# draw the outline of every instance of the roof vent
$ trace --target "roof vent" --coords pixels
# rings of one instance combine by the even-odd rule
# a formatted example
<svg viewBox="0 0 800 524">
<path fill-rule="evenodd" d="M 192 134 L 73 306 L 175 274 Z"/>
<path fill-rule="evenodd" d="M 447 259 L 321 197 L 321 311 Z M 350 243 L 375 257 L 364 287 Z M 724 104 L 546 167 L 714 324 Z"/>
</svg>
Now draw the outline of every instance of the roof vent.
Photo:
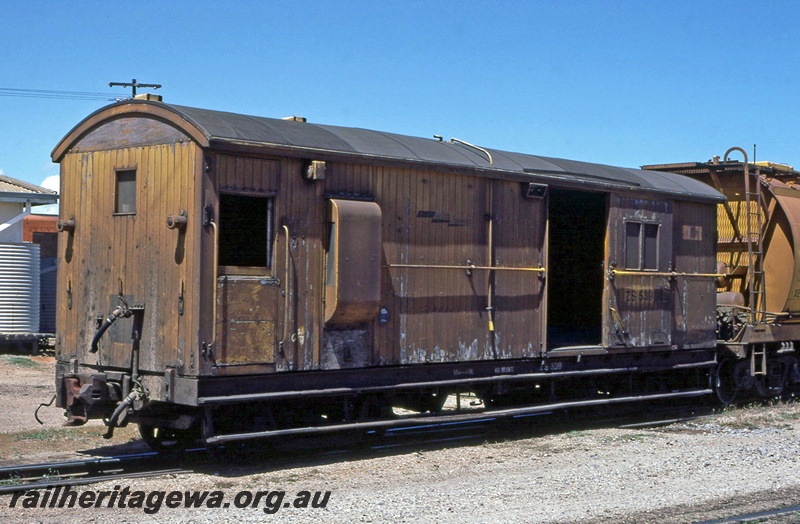
<svg viewBox="0 0 800 524">
<path fill-rule="evenodd" d="M 298 116 L 288 116 L 290 117 L 285 117 L 281 119 L 283 120 L 299 122 L 307 122 L 307 121 L 306 117 Z"/>
<path fill-rule="evenodd" d="M 145 93 L 143 94 L 136 94 L 133 98 L 136 100 L 142 100 L 159 102 L 163 102 L 163 96 L 150 93 Z"/>
</svg>

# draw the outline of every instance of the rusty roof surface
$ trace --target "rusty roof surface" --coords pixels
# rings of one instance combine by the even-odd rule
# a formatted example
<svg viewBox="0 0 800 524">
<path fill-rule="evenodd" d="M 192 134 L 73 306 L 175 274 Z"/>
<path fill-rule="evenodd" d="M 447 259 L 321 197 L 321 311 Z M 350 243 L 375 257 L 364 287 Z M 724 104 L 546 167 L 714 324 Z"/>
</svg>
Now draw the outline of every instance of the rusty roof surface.
<svg viewBox="0 0 800 524">
<path fill-rule="evenodd" d="M 254 116 L 154 102 L 133 100 L 111 105 L 97 111 L 73 129 L 54 151 L 54 161 L 73 142 L 79 141 L 81 126 L 98 125 L 103 122 L 104 111 L 111 118 L 119 118 L 124 115 L 135 117 L 137 113 L 159 114 L 163 118 L 188 124 L 183 130 L 195 137 L 198 131 L 205 139 L 207 148 L 235 146 L 275 148 L 316 157 L 343 155 L 374 161 L 411 163 L 423 167 L 444 167 L 448 169 L 465 169 L 489 176 L 504 176 L 565 187 L 584 188 L 588 190 L 626 190 L 668 193 L 680 198 L 720 201 L 725 197 L 709 186 L 685 176 L 675 174 L 620 167 L 483 148 L 476 148 L 465 144 L 371 130 Z"/>
</svg>

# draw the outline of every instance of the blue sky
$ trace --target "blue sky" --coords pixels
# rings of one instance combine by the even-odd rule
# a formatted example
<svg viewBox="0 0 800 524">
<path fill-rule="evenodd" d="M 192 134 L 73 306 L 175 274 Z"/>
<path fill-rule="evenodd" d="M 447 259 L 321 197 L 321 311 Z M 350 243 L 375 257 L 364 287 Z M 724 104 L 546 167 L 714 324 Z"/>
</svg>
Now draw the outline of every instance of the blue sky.
<svg viewBox="0 0 800 524">
<path fill-rule="evenodd" d="M 130 90 L 108 87 L 109 81 L 160 83 L 164 102 L 271 117 L 303 115 L 311 122 L 373 129 L 426 137 L 438 134 L 493 148 L 632 167 L 648 163 L 704 161 L 736 145 L 750 151 L 758 144 L 758 158 L 800 166 L 796 124 L 800 100 L 800 40 L 796 36 L 800 12 L 800 1 L 467 1 L 214 2 L 204 1 L 71 2 L 0 0 L 0 88 L 101 92 L 124 97 Z M 0 171 L 9 176 L 38 184 L 59 171 L 48 156 L 56 144 L 79 121 L 108 102 L 103 101 L 9 97 L 0 95 Z"/>
</svg>

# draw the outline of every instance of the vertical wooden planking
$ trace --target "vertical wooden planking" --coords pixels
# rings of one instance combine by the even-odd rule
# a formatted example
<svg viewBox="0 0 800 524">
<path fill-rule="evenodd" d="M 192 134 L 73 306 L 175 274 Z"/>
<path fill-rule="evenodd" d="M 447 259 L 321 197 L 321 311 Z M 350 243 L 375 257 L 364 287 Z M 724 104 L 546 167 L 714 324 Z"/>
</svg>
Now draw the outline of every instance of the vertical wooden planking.
<svg viewBox="0 0 800 524">
<path fill-rule="evenodd" d="M 495 321 L 501 354 L 516 357 L 535 356 L 538 352 L 539 313 L 541 288 L 537 274 L 504 271 L 498 270 L 495 277 L 496 312 Z M 497 225 L 494 232 L 498 267 L 532 267 L 538 264 L 537 253 L 541 235 L 542 218 L 540 213 L 541 201 L 521 197 L 519 183 L 495 181 Z"/>
<path fill-rule="evenodd" d="M 189 363 L 194 361 L 190 353 L 197 345 L 193 337 L 194 330 L 191 328 L 193 316 L 193 311 L 190 300 L 194 300 L 193 280 L 195 259 L 194 252 L 196 248 L 194 242 L 194 236 L 190 234 L 200 214 L 194 205 L 196 188 L 195 183 L 198 173 L 197 157 L 198 149 L 196 144 L 192 142 L 187 153 L 187 161 L 185 185 L 181 201 L 181 207 L 194 222 L 183 233 L 183 257 L 181 267 L 182 287 L 179 283 L 178 291 L 183 293 L 183 315 L 179 318 L 178 329 L 178 342 L 176 359 L 179 373 L 186 374 L 190 372 Z"/>
<path fill-rule="evenodd" d="M 68 330 L 68 326 L 76 326 L 76 287 L 78 283 L 76 279 L 76 268 L 78 264 L 76 257 L 81 226 L 77 225 L 73 232 L 59 234 L 58 243 L 59 254 L 58 279 L 59 294 L 57 304 L 57 350 L 63 358 L 74 358 L 77 354 L 76 330 Z M 84 155 L 76 154 L 68 154 L 62 161 L 60 168 L 61 187 L 60 196 L 60 219 L 65 220 L 79 216 L 78 212 L 81 208 L 79 188 L 83 186 L 80 182 L 83 169 Z"/>
<path fill-rule="evenodd" d="M 414 223 L 416 212 L 416 188 L 413 184 L 408 169 L 391 169 L 393 175 L 399 179 L 400 190 L 395 197 L 400 199 L 400 205 L 403 212 L 403 229 L 399 246 L 401 264 L 409 264 L 416 259 L 413 250 L 413 244 L 415 236 Z M 400 279 L 397 317 L 399 324 L 399 342 L 397 347 L 396 362 L 400 364 L 407 362 L 407 355 L 410 349 L 409 341 L 417 334 L 411 332 L 411 325 L 410 321 L 412 296 L 410 289 L 412 284 L 412 269 L 397 269 Z"/>
<path fill-rule="evenodd" d="M 162 269 L 160 276 L 159 289 L 160 306 L 165 322 L 161 321 L 162 331 L 156 342 L 158 346 L 157 352 L 161 357 L 161 361 L 154 363 L 160 370 L 169 365 L 173 365 L 174 361 L 171 357 L 175 327 L 174 323 L 177 318 L 177 309 L 174 297 L 176 296 L 174 285 L 176 278 L 173 247 L 173 239 L 166 234 L 168 231 L 164 222 L 166 216 L 171 213 L 176 212 L 175 208 L 177 201 L 176 181 L 183 176 L 181 169 L 181 159 L 183 148 L 183 144 L 171 144 L 164 147 L 165 155 L 167 159 L 164 172 L 162 172 L 164 197 L 159 207 L 154 210 L 153 233 L 159 247 L 159 265 Z"/>
<path fill-rule="evenodd" d="M 161 248 L 156 230 L 156 223 L 158 215 L 156 199 L 161 198 L 161 162 L 163 146 L 151 146 L 146 159 L 141 159 L 141 165 L 146 174 L 143 180 L 146 184 L 146 190 L 141 195 L 140 203 L 144 209 L 142 216 L 144 234 L 142 238 L 144 245 L 140 246 L 140 260 L 144 266 L 140 276 L 143 280 L 140 284 L 140 298 L 145 304 L 143 331 L 144 333 L 140 353 L 140 367 L 150 370 L 155 368 L 156 362 L 161 360 L 161 356 L 156 356 L 160 339 L 160 329 L 161 311 L 159 307 L 160 294 L 160 286 L 163 278 L 160 257 Z"/>
<path fill-rule="evenodd" d="M 674 208 L 673 235 L 673 259 L 672 264 L 677 272 L 694 273 L 716 273 L 716 258 L 714 242 L 709 241 L 716 230 L 715 205 L 685 202 L 676 202 Z M 674 284 L 677 289 L 674 314 L 673 343 L 697 347 L 714 347 L 716 338 L 716 311 L 715 307 L 716 281 L 712 278 L 693 278 L 679 277 Z"/>
<path fill-rule="evenodd" d="M 412 361 L 416 363 L 424 362 L 425 352 L 430 346 L 432 332 L 426 319 L 430 306 L 430 299 L 428 294 L 433 284 L 433 278 L 430 270 L 422 269 L 412 273 L 416 278 L 416 286 L 409 288 L 413 295 L 414 310 L 412 318 L 417 329 L 417 342 L 412 349 L 413 353 Z M 416 233 L 412 246 L 417 252 L 421 264 L 429 265 L 433 263 L 434 259 L 428 236 L 429 220 L 420 220 L 418 213 L 414 219 L 413 227 Z M 429 176 L 426 172 L 416 173 L 412 172 L 412 183 L 416 184 L 419 197 L 419 209 L 429 213 L 433 211 Z"/>
<path fill-rule="evenodd" d="M 102 170 L 104 153 L 82 155 L 83 163 L 78 174 L 81 179 L 77 190 L 80 195 L 75 214 L 80 220 L 76 226 L 79 230 L 80 238 L 76 233 L 76 265 L 74 291 L 74 298 L 76 335 L 81 335 L 76 342 L 80 351 L 86 351 L 93 336 L 92 316 L 98 314 L 98 306 L 94 299 L 94 290 L 86 285 L 84 279 L 86 274 L 93 275 L 101 285 L 108 279 L 107 274 L 100 271 L 104 264 L 107 251 L 103 245 L 92 242 L 95 230 L 92 226 L 95 221 L 100 222 L 101 218 L 96 209 L 96 201 L 94 187 L 95 179 L 94 172 Z"/>
<path fill-rule="evenodd" d="M 199 225 L 188 227 L 186 250 L 186 260 L 187 268 L 185 301 L 186 307 L 185 317 L 186 335 L 184 339 L 186 343 L 186 353 L 188 374 L 199 374 L 199 351 L 200 309 L 198 305 L 201 299 L 200 286 L 201 271 L 200 266 L 202 258 L 201 251 L 200 232 L 202 228 L 201 220 L 203 200 L 202 182 L 206 160 L 203 150 L 195 144 L 193 162 L 194 160 L 193 173 L 190 184 L 189 201 L 186 208 L 189 218 Z"/>
<path fill-rule="evenodd" d="M 166 228 L 165 219 L 169 214 L 178 213 L 180 206 L 180 195 L 182 182 L 188 175 L 185 164 L 185 157 L 187 150 L 187 143 L 179 143 L 171 145 L 173 160 L 172 169 L 168 176 L 168 196 L 165 207 L 155 214 L 156 222 L 154 226 L 160 240 L 165 261 L 164 270 L 165 279 L 161 288 L 161 292 L 165 297 L 165 309 L 167 316 L 166 331 L 159 354 L 163 355 L 163 361 L 159 363 L 159 368 L 163 369 L 168 366 L 176 366 L 177 329 L 179 316 L 176 297 L 178 293 L 177 287 L 180 281 L 180 272 L 175 262 L 175 246 L 177 239 L 173 232 Z"/>
<path fill-rule="evenodd" d="M 382 239 L 381 262 L 381 308 L 387 308 L 391 307 L 388 301 L 390 289 L 392 285 L 391 278 L 391 273 L 385 265 L 388 257 L 394 246 L 392 230 L 396 220 L 395 214 L 391 208 L 385 204 L 387 192 L 385 188 L 386 181 L 381 167 L 375 167 L 373 180 L 375 198 L 382 211 L 382 227 L 381 231 Z M 387 345 L 389 340 L 388 335 L 392 327 L 391 315 L 389 315 L 388 322 L 378 324 L 373 334 L 373 364 L 380 364 L 385 362 Z"/>
</svg>

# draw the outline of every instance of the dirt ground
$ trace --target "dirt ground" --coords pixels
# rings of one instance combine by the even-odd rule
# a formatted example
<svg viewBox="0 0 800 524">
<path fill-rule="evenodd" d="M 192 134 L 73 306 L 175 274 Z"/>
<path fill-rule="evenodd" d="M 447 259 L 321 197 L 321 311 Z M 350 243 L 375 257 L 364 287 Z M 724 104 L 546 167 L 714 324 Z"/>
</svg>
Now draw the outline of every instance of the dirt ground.
<svg viewBox="0 0 800 524">
<path fill-rule="evenodd" d="M 0 412 L 0 466 L 4 466 L 27 462 L 67 460 L 85 456 L 95 448 L 111 445 L 127 444 L 135 448 L 147 449 L 138 439 L 138 432 L 134 427 L 120 428 L 109 442 L 103 439 L 105 428 L 101 421 L 92 421 L 83 427 L 75 428 L 61 427 L 65 420 L 63 409 L 55 407 L 55 402 L 50 406 L 42 406 L 37 414 L 43 425 L 36 420 L 35 413 L 40 404 L 48 404 L 55 393 L 55 361 L 54 357 L 0 354 L 0 397 L 3 403 Z"/>
</svg>

